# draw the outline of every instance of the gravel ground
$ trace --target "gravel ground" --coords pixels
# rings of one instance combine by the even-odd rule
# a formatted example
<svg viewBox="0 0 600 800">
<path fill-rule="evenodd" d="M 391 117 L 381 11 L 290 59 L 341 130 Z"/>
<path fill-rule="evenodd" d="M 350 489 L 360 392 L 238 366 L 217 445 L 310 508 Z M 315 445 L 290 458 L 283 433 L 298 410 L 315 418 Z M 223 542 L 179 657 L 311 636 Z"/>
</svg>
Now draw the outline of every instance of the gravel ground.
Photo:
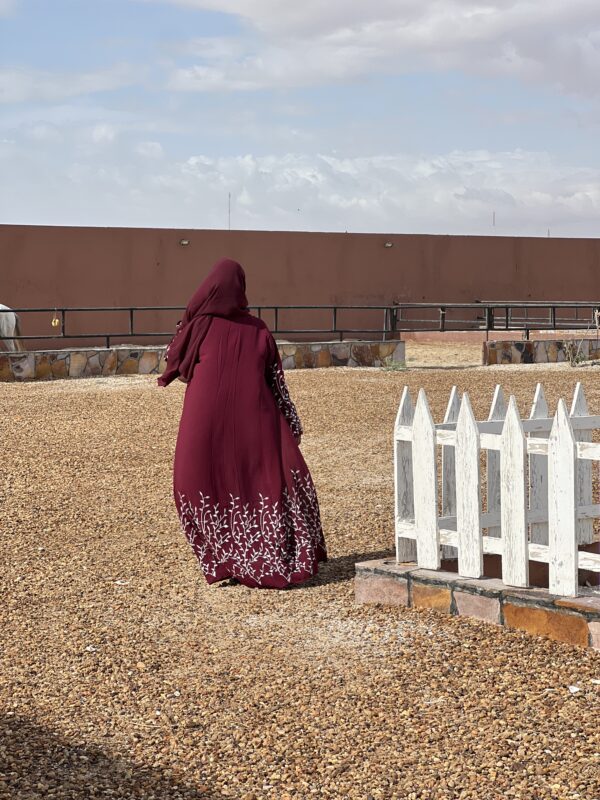
<svg viewBox="0 0 600 800">
<path fill-rule="evenodd" d="M 159 391 L 152 379 L 140 377 L 0 385 L 0 440 L 2 444 L 0 570 L 0 798 L 98 798 L 282 800 L 320 798 L 403 799 L 600 798 L 600 654 L 476 623 L 413 610 L 353 606 L 353 562 L 388 554 L 392 546 L 392 482 L 390 436 L 403 383 L 427 387 L 439 421 L 452 383 L 470 391 L 478 415 L 485 414 L 498 375 L 526 410 L 536 380 L 545 380 L 550 400 L 571 392 L 577 378 L 585 381 L 591 408 L 600 409 L 598 370 L 488 369 L 454 371 L 316 370 L 288 374 L 289 384 L 307 428 L 303 448 L 319 490 L 330 559 L 317 578 L 303 588 L 282 592 L 206 585 L 179 528 L 171 500 L 170 469 L 183 393 L 181 384 Z"/>
</svg>

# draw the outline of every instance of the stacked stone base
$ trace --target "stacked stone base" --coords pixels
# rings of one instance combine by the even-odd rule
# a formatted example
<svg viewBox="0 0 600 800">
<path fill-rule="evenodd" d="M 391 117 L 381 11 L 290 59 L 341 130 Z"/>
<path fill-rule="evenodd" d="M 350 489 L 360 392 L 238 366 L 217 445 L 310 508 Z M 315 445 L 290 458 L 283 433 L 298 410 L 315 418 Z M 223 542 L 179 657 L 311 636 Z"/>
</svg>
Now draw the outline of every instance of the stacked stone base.
<svg viewBox="0 0 600 800">
<path fill-rule="evenodd" d="M 109 348 L 33 351 L 22 353 L 0 353 L 0 381 L 47 380 L 67 378 L 138 374 L 142 375 L 161 374 L 165 368 L 165 347 L 142 347 L 118 346 Z M 284 369 L 331 367 L 335 366 L 364 367 L 403 366 L 405 359 L 405 346 L 402 341 L 380 342 L 279 343 L 279 347 Z"/>
<path fill-rule="evenodd" d="M 460 577 L 454 572 L 422 570 L 414 564 L 397 564 L 394 559 L 356 563 L 355 588 L 356 604 L 375 604 L 426 608 L 452 615 L 472 617 L 487 622 L 525 631 L 530 634 L 546 636 L 559 641 L 600 650 L 600 592 L 587 591 L 577 598 L 558 597 L 541 588 L 519 589 L 508 587 L 496 578 L 469 579 Z"/>
<path fill-rule="evenodd" d="M 600 339 L 595 338 L 574 338 L 559 340 L 542 340 L 518 341 L 508 340 L 483 342 L 483 365 L 491 365 L 540 363 L 561 363 L 570 361 L 571 356 L 578 361 L 600 360 Z"/>
</svg>

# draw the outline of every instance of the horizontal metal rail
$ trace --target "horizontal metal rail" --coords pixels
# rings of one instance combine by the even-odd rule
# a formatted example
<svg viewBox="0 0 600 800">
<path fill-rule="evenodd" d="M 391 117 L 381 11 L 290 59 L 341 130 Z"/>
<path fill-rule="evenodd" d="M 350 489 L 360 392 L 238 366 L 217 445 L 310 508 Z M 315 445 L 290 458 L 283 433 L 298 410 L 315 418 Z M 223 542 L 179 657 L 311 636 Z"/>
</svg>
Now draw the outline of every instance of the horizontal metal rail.
<svg viewBox="0 0 600 800">
<path fill-rule="evenodd" d="M 531 301 L 507 301 L 452 303 L 399 303 L 387 305 L 263 305 L 249 308 L 261 319 L 267 318 L 274 335 L 317 336 L 328 335 L 341 341 L 350 336 L 361 337 L 369 336 L 384 340 L 395 339 L 402 333 L 421 332 L 523 332 L 528 339 L 531 331 L 564 331 L 597 330 L 600 322 L 600 301 Z M 182 312 L 185 306 L 77 306 L 18 308 L 10 309 L 21 316 L 21 328 L 27 330 L 27 316 L 35 314 L 51 314 L 56 333 L 26 333 L 19 336 L 0 336 L 0 340 L 13 339 L 28 341 L 93 340 L 102 339 L 109 348 L 111 340 L 159 338 L 168 340 L 174 331 L 139 331 L 136 325 L 140 312 Z M 128 314 L 128 330 L 121 331 L 81 332 L 81 324 L 73 325 L 72 314 Z M 330 325 L 323 327 L 293 327 L 282 322 L 282 315 L 303 311 L 304 320 L 312 312 L 326 312 L 330 317 Z M 357 316 L 363 320 L 368 311 L 379 316 L 380 322 L 376 327 L 359 327 Z M 342 314 L 354 315 L 348 326 L 340 324 Z"/>
</svg>

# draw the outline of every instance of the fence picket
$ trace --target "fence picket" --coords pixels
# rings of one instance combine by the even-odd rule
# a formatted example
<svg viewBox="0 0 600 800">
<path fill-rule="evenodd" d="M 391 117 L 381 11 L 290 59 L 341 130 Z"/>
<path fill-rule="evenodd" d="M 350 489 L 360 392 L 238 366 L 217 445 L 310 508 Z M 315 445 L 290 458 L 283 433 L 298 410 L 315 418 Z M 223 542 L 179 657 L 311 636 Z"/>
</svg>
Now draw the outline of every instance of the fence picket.
<svg viewBox="0 0 600 800">
<path fill-rule="evenodd" d="M 501 508 L 500 452 L 489 450 L 487 452 L 487 508 L 488 512 L 500 512 Z M 488 421 L 504 421 L 506 414 L 506 405 L 502 387 L 497 384 L 495 390 Z M 499 537 L 501 534 L 501 529 L 499 525 L 488 528 L 488 536 Z"/>
<path fill-rule="evenodd" d="M 577 454 L 576 443 L 565 403 L 561 398 L 550 435 L 548 448 L 549 524 L 549 589 L 551 593 L 576 597 L 578 591 L 577 510 Z"/>
<path fill-rule="evenodd" d="M 425 392 L 420 389 L 413 421 L 413 486 L 418 565 L 423 568 L 437 570 L 440 566 L 440 538 L 438 520 L 435 426 L 429 408 Z"/>
<path fill-rule="evenodd" d="M 442 447 L 442 516 L 456 516 L 456 481 L 455 450 L 454 446 L 446 445 Z M 453 386 L 451 392 L 443 423 L 457 423 L 461 404 L 460 395 L 456 386 Z M 457 548 L 442 544 L 442 558 L 457 558 Z"/>
<path fill-rule="evenodd" d="M 456 429 L 456 514 L 459 545 L 458 552 L 458 564 L 459 574 L 466 577 L 480 578 L 483 574 L 483 544 L 481 526 L 480 469 L 480 444 L 479 433 L 468 395 L 464 393 Z"/>
<path fill-rule="evenodd" d="M 548 504 L 548 461 L 546 456 L 531 454 L 529 458 L 529 507 L 531 511 L 541 511 L 547 514 Z M 548 407 L 542 385 L 538 383 L 536 389 L 529 419 L 548 418 Z M 548 545 L 548 526 L 547 522 L 531 523 L 530 530 L 530 540 L 532 543 Z M 536 438 L 547 438 L 549 434 L 542 432 L 536 434 Z"/>
<path fill-rule="evenodd" d="M 526 441 L 515 398 L 511 395 L 502 432 L 500 457 L 501 487 L 502 570 L 502 580 L 510 586 L 527 587 L 529 580 L 528 545 L 528 531 L 526 515 L 525 477 L 526 471 Z"/>
<path fill-rule="evenodd" d="M 592 461 L 580 460 L 577 469 L 578 505 L 587 506 L 593 504 Z M 588 408 L 582 384 L 578 382 L 576 386 L 570 413 L 570 418 L 588 416 Z M 593 540 L 593 520 L 577 520 L 577 541 L 581 544 L 590 544 Z M 575 440 L 582 442 L 592 442 L 592 436 L 593 428 L 589 429 L 581 429 L 574 432 Z"/>
<path fill-rule="evenodd" d="M 395 509 L 396 531 L 396 557 L 398 562 L 405 562 L 416 561 L 416 541 L 400 536 L 399 525 L 401 521 L 408 521 L 414 519 L 413 481 L 412 442 L 398 441 L 394 438 Z M 408 387 L 404 387 L 395 423 L 395 432 L 399 426 L 412 425 L 414 416 L 414 409 Z"/>
</svg>

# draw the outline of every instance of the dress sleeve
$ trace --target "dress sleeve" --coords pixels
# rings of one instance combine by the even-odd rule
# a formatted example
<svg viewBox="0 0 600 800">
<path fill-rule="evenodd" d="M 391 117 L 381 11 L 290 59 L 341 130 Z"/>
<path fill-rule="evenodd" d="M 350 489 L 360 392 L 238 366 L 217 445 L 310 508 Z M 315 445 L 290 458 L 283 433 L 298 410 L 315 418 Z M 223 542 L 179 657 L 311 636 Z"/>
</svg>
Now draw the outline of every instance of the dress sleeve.
<svg viewBox="0 0 600 800">
<path fill-rule="evenodd" d="M 295 406 L 290 397 L 288 389 L 286 384 L 282 365 L 277 346 L 272 336 L 269 334 L 266 370 L 266 380 L 274 396 L 278 406 L 283 414 L 294 436 L 298 436 L 302 435 L 303 431 L 302 425 Z"/>
</svg>

